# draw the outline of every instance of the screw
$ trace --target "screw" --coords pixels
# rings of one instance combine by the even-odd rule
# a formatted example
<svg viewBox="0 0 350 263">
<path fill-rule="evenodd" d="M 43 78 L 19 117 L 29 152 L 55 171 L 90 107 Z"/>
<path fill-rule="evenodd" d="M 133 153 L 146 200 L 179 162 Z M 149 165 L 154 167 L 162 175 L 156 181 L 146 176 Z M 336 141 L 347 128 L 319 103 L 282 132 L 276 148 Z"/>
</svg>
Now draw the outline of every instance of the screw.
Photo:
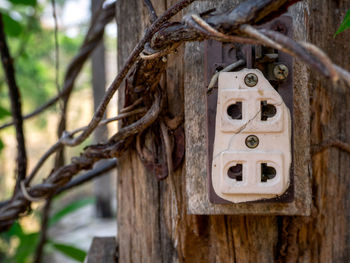
<svg viewBox="0 0 350 263">
<path fill-rule="evenodd" d="M 257 85 L 258 81 L 258 79 L 257 75 L 253 73 L 250 73 L 246 75 L 244 79 L 245 84 L 250 87 L 255 87 L 253 86 Z"/>
<path fill-rule="evenodd" d="M 250 135 L 246 138 L 245 143 L 247 147 L 252 149 L 257 147 L 259 144 L 259 140 L 257 136 L 253 135 Z"/>
<path fill-rule="evenodd" d="M 286 25 L 280 21 L 275 21 L 277 22 L 273 24 L 271 28 L 273 30 L 283 34 L 286 35 L 287 31 Z"/>
<path fill-rule="evenodd" d="M 276 79 L 280 80 L 284 80 L 288 77 L 289 71 L 287 66 L 283 64 L 279 64 L 275 66 L 274 66 L 273 70 L 273 74 Z"/>
</svg>

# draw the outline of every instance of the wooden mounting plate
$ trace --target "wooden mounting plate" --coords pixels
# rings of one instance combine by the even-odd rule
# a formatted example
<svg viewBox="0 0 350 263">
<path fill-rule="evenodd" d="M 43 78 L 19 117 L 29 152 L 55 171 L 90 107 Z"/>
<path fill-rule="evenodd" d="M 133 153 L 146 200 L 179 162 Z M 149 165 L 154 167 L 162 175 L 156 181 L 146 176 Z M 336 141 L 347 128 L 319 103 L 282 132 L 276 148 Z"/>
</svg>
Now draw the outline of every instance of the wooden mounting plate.
<svg viewBox="0 0 350 263">
<path fill-rule="evenodd" d="M 194 72 L 197 74 L 185 75 L 185 123 L 186 145 L 186 178 L 187 212 L 190 214 L 250 214 L 299 215 L 309 215 L 311 203 L 311 192 L 309 180 L 309 165 L 310 161 L 309 130 L 310 117 L 309 108 L 309 99 L 307 85 L 302 79 L 306 79 L 307 73 L 305 66 L 295 61 L 292 71 L 294 72 L 292 82 L 294 96 L 287 96 L 294 99 L 287 103 L 293 113 L 293 142 L 294 148 L 293 153 L 294 167 L 293 178 L 294 198 L 288 202 L 255 202 L 235 204 L 225 202 L 214 204 L 209 201 L 209 191 L 210 187 L 208 177 L 208 165 L 210 161 L 207 154 L 207 110 L 206 106 L 207 102 L 207 81 L 204 77 L 207 73 L 206 71 L 208 62 L 204 60 L 205 54 L 205 43 L 187 43 L 185 52 L 191 56 L 192 63 L 185 63 L 185 72 Z"/>
</svg>

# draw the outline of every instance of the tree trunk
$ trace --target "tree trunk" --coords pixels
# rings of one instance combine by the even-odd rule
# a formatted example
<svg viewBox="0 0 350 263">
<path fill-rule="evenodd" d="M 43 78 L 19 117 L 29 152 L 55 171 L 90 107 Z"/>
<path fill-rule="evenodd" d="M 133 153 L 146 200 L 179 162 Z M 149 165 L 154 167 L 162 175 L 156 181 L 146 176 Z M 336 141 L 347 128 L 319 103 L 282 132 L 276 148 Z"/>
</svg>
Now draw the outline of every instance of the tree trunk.
<svg viewBox="0 0 350 263">
<path fill-rule="evenodd" d="M 169 178 L 159 183 L 153 174 L 147 172 L 134 150 L 130 150 L 119 160 L 118 175 L 118 234 L 120 262 L 309 262 L 350 262 L 349 233 L 350 199 L 346 190 L 350 185 L 348 173 L 350 169 L 350 155 L 335 148 L 330 148 L 312 155 L 312 171 L 310 171 L 313 199 L 312 213 L 310 217 L 292 216 L 264 216 L 190 215 L 186 214 L 185 168 L 183 164 L 173 175 L 174 185 Z M 338 64 L 349 69 L 350 61 L 350 33 L 347 32 L 333 39 L 333 35 L 350 4 L 349 0 L 319 0 L 300 3 L 290 11 L 297 25 L 295 36 L 298 40 L 303 38 L 319 46 Z M 334 138 L 349 142 L 350 128 L 349 124 L 350 110 L 346 103 L 350 100 L 350 92 L 343 87 L 334 87 L 321 76 L 312 72 L 303 80 L 308 83 L 311 109 L 305 107 L 304 111 L 311 111 L 310 130 L 310 144 L 318 144 L 330 138 Z M 198 88 L 187 85 L 188 76 L 198 78 L 198 83 L 205 83 L 196 70 L 203 66 L 201 61 L 191 55 L 189 47 L 201 49 L 203 44 L 195 43 L 180 47 L 178 54 L 168 56 L 168 69 L 165 78 L 170 112 L 175 116 L 183 112 L 184 88 L 189 89 Z M 148 11 L 139 0 L 120 0 L 117 4 L 118 44 L 118 65 L 120 69 L 133 48 L 144 32 L 149 20 Z M 191 10 L 197 13 L 215 6 L 220 10 L 234 6 L 240 1 L 199 1 L 191 6 Z M 152 0 L 159 15 L 176 0 Z M 119 94 L 119 102 L 123 105 L 123 94 L 122 89 Z M 186 101 L 194 105 L 197 101 Z M 298 93 L 298 85 L 293 88 Z M 175 18 L 181 19 L 182 13 Z M 204 84 L 198 87 L 206 89 Z"/>
</svg>

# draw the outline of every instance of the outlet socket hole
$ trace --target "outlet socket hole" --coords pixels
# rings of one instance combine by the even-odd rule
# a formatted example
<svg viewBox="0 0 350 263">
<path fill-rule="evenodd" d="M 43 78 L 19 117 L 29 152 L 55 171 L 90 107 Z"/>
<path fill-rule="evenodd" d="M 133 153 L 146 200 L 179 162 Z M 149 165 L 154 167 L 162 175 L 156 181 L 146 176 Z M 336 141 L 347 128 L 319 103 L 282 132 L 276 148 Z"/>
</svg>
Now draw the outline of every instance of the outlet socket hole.
<svg viewBox="0 0 350 263">
<path fill-rule="evenodd" d="M 277 112 L 277 110 L 275 106 L 271 104 L 268 104 L 267 101 L 261 101 L 261 120 L 263 121 L 267 121 L 268 118 L 271 118 L 275 116 Z"/>
<path fill-rule="evenodd" d="M 228 170 L 228 177 L 232 179 L 235 179 L 237 181 L 242 181 L 243 179 L 243 168 L 242 164 L 238 164 L 234 166 L 231 166 Z"/>
<path fill-rule="evenodd" d="M 234 119 L 241 120 L 242 118 L 242 102 L 236 102 L 235 104 L 231 104 L 227 109 L 227 114 L 231 117 L 229 118 Z"/>
<path fill-rule="evenodd" d="M 267 165 L 267 163 L 262 163 L 261 166 L 261 182 L 267 182 L 267 181 L 272 179 L 276 176 L 276 172 L 275 168 L 272 167 Z"/>
</svg>

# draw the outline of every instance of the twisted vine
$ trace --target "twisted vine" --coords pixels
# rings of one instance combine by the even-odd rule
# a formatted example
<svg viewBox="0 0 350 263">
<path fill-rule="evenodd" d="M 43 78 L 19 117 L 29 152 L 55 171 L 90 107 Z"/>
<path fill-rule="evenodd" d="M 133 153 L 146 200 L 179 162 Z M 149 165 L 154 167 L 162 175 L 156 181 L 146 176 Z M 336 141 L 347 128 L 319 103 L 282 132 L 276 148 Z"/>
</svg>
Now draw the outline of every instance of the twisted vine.
<svg viewBox="0 0 350 263">
<path fill-rule="evenodd" d="M 79 157 L 72 158 L 71 163 L 55 170 L 40 184 L 30 185 L 30 180 L 25 182 L 25 190 L 17 192 L 11 199 L 0 204 L 0 231 L 4 231 L 9 226 L 20 216 L 29 211 L 31 200 L 25 196 L 24 192 L 34 200 L 50 197 L 60 188 L 65 187 L 78 172 L 91 169 L 94 163 L 99 160 L 119 157 L 131 146 L 135 138 L 138 152 L 146 159 L 152 160 L 152 154 L 142 147 L 141 135 L 144 131 L 153 127 L 161 131 L 162 150 L 166 156 L 164 165 L 160 168 L 170 174 L 176 166 L 173 162 L 171 155 L 174 151 L 168 130 L 174 130 L 180 127 L 183 119 L 176 120 L 173 124 L 167 126 L 165 101 L 166 97 L 165 89 L 160 84 L 161 75 L 166 71 L 167 54 L 174 52 L 180 44 L 190 41 L 202 41 L 208 39 L 213 39 L 224 42 L 247 43 L 262 44 L 285 52 L 301 60 L 334 82 L 343 80 L 350 86 L 350 73 L 331 62 L 327 55 L 315 46 L 309 43 L 299 43 L 277 32 L 261 29 L 256 27 L 286 12 L 287 8 L 299 0 L 249 0 L 242 3 L 232 10 L 224 13 L 217 13 L 213 9 L 199 15 L 193 14 L 184 16 L 181 22 L 169 22 L 170 18 L 196 0 L 181 0 L 162 15 L 158 17 L 148 0 L 146 4 L 151 14 L 152 24 L 146 31 L 144 36 L 131 53 L 124 66 L 107 91 L 104 98 L 87 127 L 79 129 L 80 135 L 73 137 L 77 132 L 65 132 L 56 144 L 70 146 L 78 145 L 84 141 L 100 123 L 107 106 L 112 97 L 124 80 L 126 95 L 124 113 L 137 109 L 147 109 L 146 113 L 140 111 L 137 115 L 127 116 L 123 122 L 124 126 L 105 143 L 86 147 Z M 31 177 L 35 177 L 36 171 Z M 56 147 L 52 152 L 57 151 Z"/>
</svg>

